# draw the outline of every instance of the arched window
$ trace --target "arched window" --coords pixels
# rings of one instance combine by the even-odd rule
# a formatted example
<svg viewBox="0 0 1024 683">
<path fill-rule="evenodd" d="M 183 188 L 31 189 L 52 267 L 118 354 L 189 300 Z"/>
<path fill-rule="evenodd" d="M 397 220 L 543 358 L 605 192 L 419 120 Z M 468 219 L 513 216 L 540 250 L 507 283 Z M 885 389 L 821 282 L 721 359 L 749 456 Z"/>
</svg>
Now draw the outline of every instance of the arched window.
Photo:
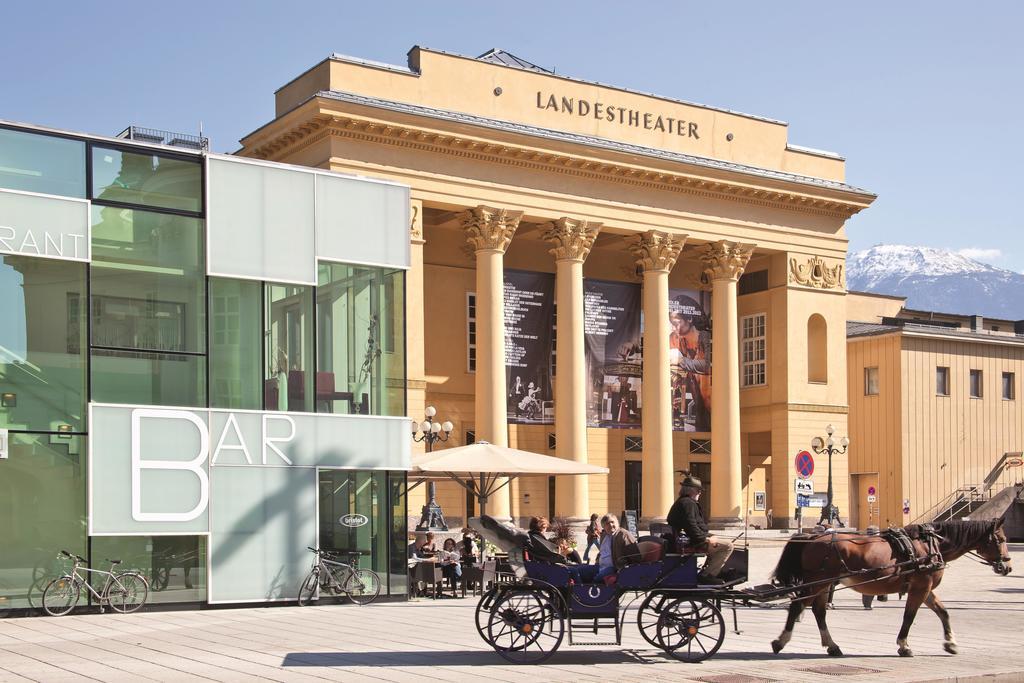
<svg viewBox="0 0 1024 683">
<path fill-rule="evenodd" d="M 828 383 L 828 361 L 827 324 L 823 316 L 819 314 L 812 314 L 808 320 L 807 333 L 807 356 L 808 382 L 817 383 Z"/>
</svg>

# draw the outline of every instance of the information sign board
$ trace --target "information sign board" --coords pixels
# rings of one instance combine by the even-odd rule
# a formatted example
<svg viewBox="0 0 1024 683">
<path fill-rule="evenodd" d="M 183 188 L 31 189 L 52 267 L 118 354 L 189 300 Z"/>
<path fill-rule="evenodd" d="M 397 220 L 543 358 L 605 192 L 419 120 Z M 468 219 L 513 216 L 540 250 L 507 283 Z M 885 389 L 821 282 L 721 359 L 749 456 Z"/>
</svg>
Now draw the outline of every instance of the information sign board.
<svg viewBox="0 0 1024 683">
<path fill-rule="evenodd" d="M 814 493 L 813 481 L 805 479 L 798 479 L 800 478 L 794 480 L 794 485 L 796 494 L 801 495 L 810 495 Z"/>
</svg>

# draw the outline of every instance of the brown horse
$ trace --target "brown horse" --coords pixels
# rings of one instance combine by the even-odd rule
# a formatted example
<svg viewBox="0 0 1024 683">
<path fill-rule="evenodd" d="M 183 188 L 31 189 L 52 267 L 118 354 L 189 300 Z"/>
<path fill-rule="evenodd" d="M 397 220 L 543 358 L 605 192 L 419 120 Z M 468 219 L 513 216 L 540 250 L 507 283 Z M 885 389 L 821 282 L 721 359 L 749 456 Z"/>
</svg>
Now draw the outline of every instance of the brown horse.
<svg viewBox="0 0 1024 683">
<path fill-rule="evenodd" d="M 822 644 L 830 655 L 839 656 L 843 653 L 829 634 L 826 623 L 826 607 L 830 587 L 839 583 L 865 595 L 881 595 L 900 592 L 907 594 L 903 623 L 897 639 L 899 656 L 913 656 L 906 639 L 919 607 L 924 603 L 938 615 L 944 629 L 944 649 L 956 655 L 957 647 L 946 610 L 933 591 L 941 581 L 945 564 L 968 553 L 974 553 L 1001 575 L 1010 574 L 1011 566 L 1002 519 L 992 521 L 949 521 L 928 526 L 914 525 L 904 527 L 913 547 L 913 557 L 898 557 L 886 537 L 827 532 L 823 534 L 794 536 L 786 545 L 774 572 L 776 582 L 795 589 L 784 631 L 772 644 L 773 652 L 779 653 L 790 640 L 795 623 L 809 601 L 818 626 Z"/>
</svg>

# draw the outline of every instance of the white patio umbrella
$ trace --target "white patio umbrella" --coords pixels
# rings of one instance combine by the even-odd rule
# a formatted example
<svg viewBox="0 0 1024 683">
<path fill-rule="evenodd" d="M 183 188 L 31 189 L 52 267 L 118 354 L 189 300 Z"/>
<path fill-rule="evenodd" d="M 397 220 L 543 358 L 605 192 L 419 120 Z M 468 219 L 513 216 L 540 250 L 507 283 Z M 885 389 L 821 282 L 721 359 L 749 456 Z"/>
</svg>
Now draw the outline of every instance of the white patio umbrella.
<svg viewBox="0 0 1024 683">
<path fill-rule="evenodd" d="M 481 516 L 485 513 L 487 500 L 513 479 L 529 476 L 608 474 L 608 468 L 496 445 L 485 442 L 479 442 L 466 446 L 438 450 L 412 457 L 410 477 L 421 479 L 417 484 L 432 478 L 450 478 L 474 494 L 479 502 Z"/>
</svg>

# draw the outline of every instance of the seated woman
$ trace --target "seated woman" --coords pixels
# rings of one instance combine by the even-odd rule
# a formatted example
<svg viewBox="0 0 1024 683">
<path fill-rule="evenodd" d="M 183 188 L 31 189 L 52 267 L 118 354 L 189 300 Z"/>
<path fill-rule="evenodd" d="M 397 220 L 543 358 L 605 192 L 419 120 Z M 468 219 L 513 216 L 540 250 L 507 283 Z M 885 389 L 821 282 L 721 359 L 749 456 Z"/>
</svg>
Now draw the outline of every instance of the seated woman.
<svg viewBox="0 0 1024 683">
<path fill-rule="evenodd" d="M 470 528 L 466 526 L 463 530 L 463 537 L 459 546 L 462 562 L 468 566 L 472 566 L 476 561 L 479 555 L 479 548 L 474 537 L 474 531 Z"/>
<path fill-rule="evenodd" d="M 444 540 L 443 549 L 437 552 L 436 556 L 436 560 L 442 567 L 443 575 L 449 580 L 449 584 L 454 588 L 457 580 L 461 579 L 462 575 L 461 556 L 457 549 L 455 540 L 451 538 Z"/>
<path fill-rule="evenodd" d="M 582 564 L 582 560 L 579 554 L 575 549 L 571 547 L 569 539 L 563 538 L 557 538 L 556 542 L 559 554 L 564 557 L 567 563 L 571 565 L 577 565 Z"/>
<path fill-rule="evenodd" d="M 566 564 L 565 557 L 557 552 L 557 546 L 547 539 L 545 533 L 550 526 L 546 517 L 533 517 L 530 522 L 528 535 L 529 543 L 525 549 L 529 552 L 531 560 L 560 564 Z"/>
<path fill-rule="evenodd" d="M 418 555 L 422 558 L 430 558 L 435 556 L 437 551 L 434 539 L 434 534 L 431 532 L 427 532 L 424 541 L 418 546 L 417 551 Z"/>
</svg>

